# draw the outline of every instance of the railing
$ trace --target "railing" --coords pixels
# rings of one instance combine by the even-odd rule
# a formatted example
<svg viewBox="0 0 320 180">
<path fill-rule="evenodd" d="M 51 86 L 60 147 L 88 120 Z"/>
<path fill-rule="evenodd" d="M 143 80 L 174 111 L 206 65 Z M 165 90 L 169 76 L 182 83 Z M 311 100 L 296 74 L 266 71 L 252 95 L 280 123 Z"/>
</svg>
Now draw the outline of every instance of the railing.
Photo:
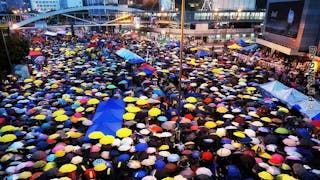
<svg viewBox="0 0 320 180">
<path fill-rule="evenodd" d="M 184 32 L 185 34 L 194 35 L 207 35 L 224 34 L 230 34 L 247 33 L 251 33 L 255 30 L 252 28 L 245 28 L 241 29 L 210 29 L 202 31 L 200 30 L 189 29 L 185 29 Z M 152 30 L 155 32 L 162 33 L 179 34 L 180 34 L 180 29 L 162 28 L 153 28 Z"/>
</svg>

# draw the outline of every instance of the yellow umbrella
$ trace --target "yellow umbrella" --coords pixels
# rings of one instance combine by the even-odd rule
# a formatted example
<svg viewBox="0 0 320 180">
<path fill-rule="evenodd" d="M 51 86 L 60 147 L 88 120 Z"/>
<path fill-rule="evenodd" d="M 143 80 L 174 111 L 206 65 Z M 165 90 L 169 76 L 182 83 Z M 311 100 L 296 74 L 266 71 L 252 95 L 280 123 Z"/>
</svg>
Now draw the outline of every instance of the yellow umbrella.
<svg viewBox="0 0 320 180">
<path fill-rule="evenodd" d="M 262 117 L 261 120 L 265 122 L 272 122 L 271 118 L 267 117 Z"/>
<path fill-rule="evenodd" d="M 101 131 L 93 131 L 95 132 L 91 132 L 89 135 L 89 138 L 92 139 L 100 139 L 105 136 Z"/>
<path fill-rule="evenodd" d="M 125 108 L 128 112 L 133 113 L 135 113 L 140 111 L 142 110 L 138 107 L 134 106 L 129 106 Z"/>
<path fill-rule="evenodd" d="M 63 114 L 64 115 L 60 115 L 56 117 L 55 116 L 55 120 L 61 122 L 68 120 L 70 118 L 68 116 Z"/>
<path fill-rule="evenodd" d="M 196 103 L 197 101 L 198 100 L 194 97 L 188 97 L 186 100 L 187 102 L 192 103 Z"/>
<path fill-rule="evenodd" d="M 7 142 L 11 142 L 17 139 L 16 135 L 12 134 L 7 134 L 5 135 L 0 137 L 0 142 L 7 143 Z"/>
<path fill-rule="evenodd" d="M 56 117 L 64 114 L 66 112 L 64 111 L 66 110 L 60 109 L 56 111 L 51 115 L 54 117 Z"/>
<path fill-rule="evenodd" d="M 167 69 L 163 69 L 162 72 L 165 73 L 169 73 L 169 70 Z"/>
<path fill-rule="evenodd" d="M 143 99 L 139 99 L 136 103 L 138 105 L 144 105 L 148 104 L 148 100 Z"/>
<path fill-rule="evenodd" d="M 157 116 L 161 114 L 161 110 L 158 108 L 152 108 L 148 111 L 148 115 L 153 117 Z"/>
<path fill-rule="evenodd" d="M 98 100 L 99 99 L 94 98 L 90 99 L 87 103 L 87 104 L 92 105 L 98 104 L 100 101 Z"/>
<path fill-rule="evenodd" d="M 102 171 L 106 169 L 107 168 L 106 164 L 102 163 L 99 164 L 95 166 L 94 165 L 94 170 L 97 171 Z"/>
<path fill-rule="evenodd" d="M 8 132 L 13 131 L 17 128 L 11 125 L 7 125 L 2 127 L 1 126 L 0 132 Z"/>
<path fill-rule="evenodd" d="M 0 160 L 0 162 L 5 162 L 12 158 L 14 155 L 15 154 L 9 153 L 7 154 L 2 156 Z"/>
<path fill-rule="evenodd" d="M 66 133 L 67 137 L 74 138 L 74 139 L 77 138 L 81 137 L 83 134 L 83 133 L 71 131 Z"/>
<path fill-rule="evenodd" d="M 43 171 L 47 171 L 55 167 L 56 167 L 56 163 L 54 162 L 49 162 L 44 166 Z"/>
<path fill-rule="evenodd" d="M 281 107 L 277 110 L 280 112 L 288 113 L 289 111 L 287 108 Z"/>
<path fill-rule="evenodd" d="M 137 100 L 133 97 L 128 96 L 123 99 L 125 102 L 132 103 L 130 102 L 134 102 Z"/>
<path fill-rule="evenodd" d="M 23 171 L 25 172 L 21 172 L 19 175 L 19 179 L 29 179 L 32 175 L 33 174 L 29 171 Z"/>
<path fill-rule="evenodd" d="M 55 139 L 59 137 L 60 135 L 56 133 L 54 134 L 52 134 L 48 136 L 48 139 Z"/>
<path fill-rule="evenodd" d="M 112 144 L 115 139 L 116 138 L 110 135 L 106 135 L 108 136 L 103 136 L 99 141 L 100 144 L 105 145 Z"/>
<path fill-rule="evenodd" d="M 217 112 L 221 113 L 225 113 L 229 111 L 228 110 L 227 108 L 222 106 L 223 107 L 218 107 L 217 110 Z"/>
<path fill-rule="evenodd" d="M 280 174 L 276 176 L 276 180 L 299 180 L 287 174 Z"/>
<path fill-rule="evenodd" d="M 75 171 L 77 168 L 77 166 L 73 164 L 65 164 L 59 168 L 59 172 L 64 173 L 69 173 Z"/>
<path fill-rule="evenodd" d="M 116 133 L 117 136 L 121 138 L 127 137 L 131 135 L 132 134 L 132 130 L 127 128 L 120 128 Z"/>
<path fill-rule="evenodd" d="M 220 74 L 221 72 L 221 70 L 216 68 L 211 71 L 216 74 Z"/>
<path fill-rule="evenodd" d="M 95 108 L 93 107 L 89 107 L 84 111 L 89 112 L 91 112 L 95 110 Z"/>
<path fill-rule="evenodd" d="M 247 90 L 250 91 L 255 91 L 257 89 L 254 87 L 248 87 Z"/>
<path fill-rule="evenodd" d="M 146 76 L 146 73 L 144 72 L 139 72 L 138 75 L 141 76 Z"/>
<path fill-rule="evenodd" d="M 123 115 L 123 119 L 126 120 L 131 121 L 129 120 L 134 120 L 135 118 L 135 114 L 133 113 L 126 113 Z"/>
<path fill-rule="evenodd" d="M 191 110 L 193 110 L 197 107 L 195 105 L 188 103 L 184 105 L 184 108 Z"/>
<path fill-rule="evenodd" d="M 28 78 L 24 80 L 24 83 L 29 83 L 33 81 L 31 78 Z"/>
<path fill-rule="evenodd" d="M 83 112 L 85 110 L 83 106 L 82 108 L 81 106 L 75 109 L 77 110 L 74 111 L 79 112 Z"/>
<path fill-rule="evenodd" d="M 38 114 L 40 115 L 37 115 L 33 118 L 36 120 L 45 120 L 46 116 L 42 114 Z"/>
<path fill-rule="evenodd" d="M 205 123 L 205 127 L 209 128 L 210 129 L 214 128 L 218 125 L 214 122 L 212 121 L 208 121 Z"/>
<path fill-rule="evenodd" d="M 269 173 L 265 171 L 261 171 L 263 172 L 258 173 L 258 175 L 261 179 L 266 180 L 273 180 L 273 176 Z"/>
<path fill-rule="evenodd" d="M 41 80 L 35 80 L 34 83 L 35 85 L 39 85 L 43 83 L 43 81 Z"/>
<path fill-rule="evenodd" d="M 161 145 L 159 148 L 160 151 L 164 150 L 168 150 L 169 148 L 169 146 L 167 145 Z"/>
<path fill-rule="evenodd" d="M 230 49 L 241 49 L 242 47 L 238 45 L 236 44 L 237 43 L 233 44 L 227 47 Z"/>
<path fill-rule="evenodd" d="M 246 137 L 244 133 L 241 131 L 237 131 L 232 134 L 235 136 L 241 138 L 245 138 Z"/>
</svg>

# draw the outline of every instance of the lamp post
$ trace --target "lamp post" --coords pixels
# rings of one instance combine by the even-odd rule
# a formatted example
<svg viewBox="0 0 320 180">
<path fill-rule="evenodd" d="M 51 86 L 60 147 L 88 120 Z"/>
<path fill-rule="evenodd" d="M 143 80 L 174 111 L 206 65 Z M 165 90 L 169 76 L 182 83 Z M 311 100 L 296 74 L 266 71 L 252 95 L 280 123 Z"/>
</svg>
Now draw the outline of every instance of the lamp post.
<svg viewBox="0 0 320 180">
<path fill-rule="evenodd" d="M 178 118 L 179 116 L 178 123 L 178 136 L 177 138 L 180 142 L 180 135 L 181 131 L 179 125 L 181 118 L 181 110 L 182 92 L 182 82 L 181 84 L 182 76 L 182 65 L 183 57 L 184 45 L 183 47 L 184 41 L 184 30 L 185 12 L 185 0 L 182 0 L 181 7 L 181 25 L 180 23 L 181 28 L 180 35 L 181 35 L 180 42 L 180 53 L 179 70 L 179 88 L 178 86 L 179 93 L 178 102 L 179 100 L 178 107 Z"/>
</svg>

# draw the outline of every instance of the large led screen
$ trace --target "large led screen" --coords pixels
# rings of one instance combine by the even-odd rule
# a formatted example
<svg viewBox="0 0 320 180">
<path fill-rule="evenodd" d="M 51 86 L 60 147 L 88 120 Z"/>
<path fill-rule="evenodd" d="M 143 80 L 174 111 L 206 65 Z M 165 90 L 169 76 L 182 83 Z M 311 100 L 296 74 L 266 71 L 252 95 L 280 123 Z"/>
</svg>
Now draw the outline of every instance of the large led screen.
<svg viewBox="0 0 320 180">
<path fill-rule="evenodd" d="M 287 2 L 274 3 L 270 3 L 269 5 L 268 12 L 266 18 L 266 29 L 265 27 L 266 32 L 274 33 L 277 34 L 293 38 L 296 38 L 298 33 L 301 18 L 303 10 L 304 2 L 305 1 L 285 1 Z"/>
</svg>

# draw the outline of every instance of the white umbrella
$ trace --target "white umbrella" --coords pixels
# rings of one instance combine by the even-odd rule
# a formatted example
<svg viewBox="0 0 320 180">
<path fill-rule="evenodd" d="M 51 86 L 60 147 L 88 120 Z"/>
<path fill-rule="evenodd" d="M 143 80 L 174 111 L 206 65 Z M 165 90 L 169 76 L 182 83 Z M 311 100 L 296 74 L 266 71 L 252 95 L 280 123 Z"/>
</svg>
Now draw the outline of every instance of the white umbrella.
<svg viewBox="0 0 320 180">
<path fill-rule="evenodd" d="M 231 150 L 225 148 L 221 148 L 217 150 L 217 154 L 221 157 L 226 157 L 230 155 L 231 154 Z"/>
<path fill-rule="evenodd" d="M 212 173 L 210 169 L 203 167 L 201 167 L 197 169 L 196 174 L 197 175 L 206 175 L 211 177 L 212 175 Z"/>
</svg>

